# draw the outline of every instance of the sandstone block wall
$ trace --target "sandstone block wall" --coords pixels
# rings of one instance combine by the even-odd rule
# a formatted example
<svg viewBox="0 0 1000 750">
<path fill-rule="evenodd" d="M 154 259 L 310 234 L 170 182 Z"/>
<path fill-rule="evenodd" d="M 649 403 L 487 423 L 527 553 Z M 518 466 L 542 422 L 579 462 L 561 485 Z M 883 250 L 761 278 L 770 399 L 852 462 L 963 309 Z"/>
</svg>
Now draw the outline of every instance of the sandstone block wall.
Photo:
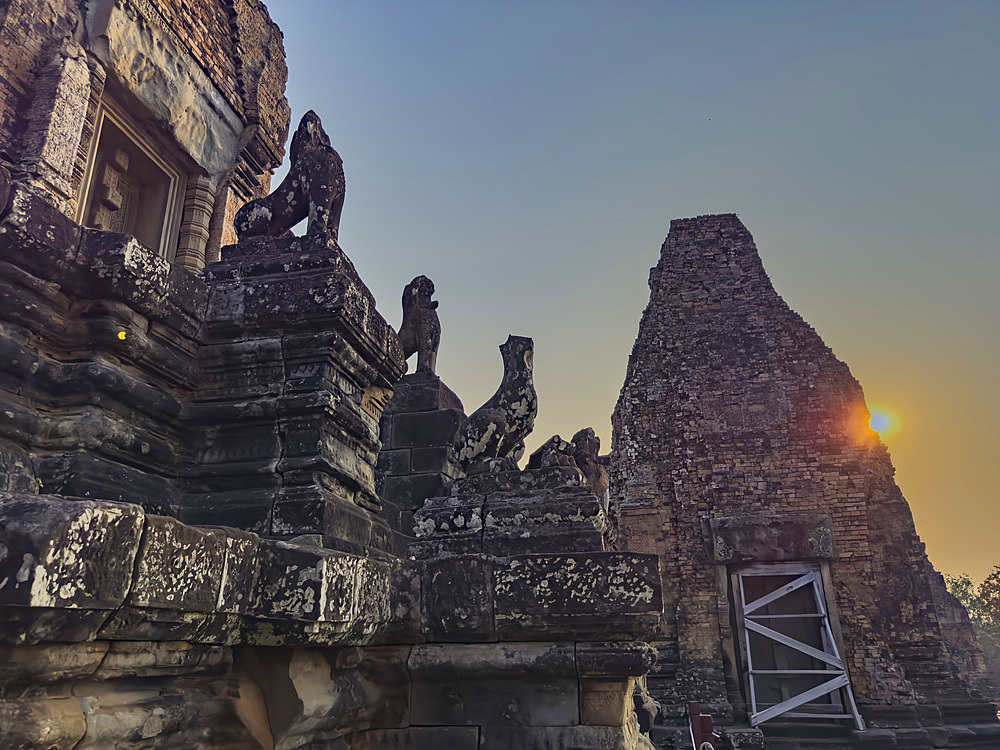
<svg viewBox="0 0 1000 750">
<path fill-rule="evenodd" d="M 0 257 L 6 270 L 0 284 L 1 345 L 11 354 L 1 369 L 0 398 L 10 416 L 0 424 L 0 455 L 4 456 L 3 479 L 6 489 L 137 503 L 149 511 L 198 523 L 226 524 L 269 535 L 319 534 L 351 551 L 393 547 L 389 526 L 379 517 L 374 482 L 379 420 L 386 390 L 404 367 L 397 337 L 375 309 L 374 301 L 343 252 L 335 246 L 309 249 L 300 241 L 283 241 L 261 257 L 245 257 L 234 246 L 231 260 L 214 264 L 204 278 L 195 277 L 121 235 L 80 228 L 33 193 L 17 188 L 0 226 Z"/>
</svg>

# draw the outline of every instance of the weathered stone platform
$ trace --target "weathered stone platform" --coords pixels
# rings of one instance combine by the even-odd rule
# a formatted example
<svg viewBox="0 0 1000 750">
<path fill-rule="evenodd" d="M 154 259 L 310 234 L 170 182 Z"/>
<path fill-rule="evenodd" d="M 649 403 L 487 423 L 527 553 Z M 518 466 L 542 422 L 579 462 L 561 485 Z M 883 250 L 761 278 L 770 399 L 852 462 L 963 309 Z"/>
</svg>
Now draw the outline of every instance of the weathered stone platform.
<svg viewBox="0 0 1000 750">
<path fill-rule="evenodd" d="M 435 378 L 409 376 L 400 402 L 381 419 L 403 367 L 399 343 L 341 248 L 327 238 L 250 238 L 223 250 L 223 259 L 197 277 L 161 259 L 129 237 L 80 228 L 32 193 L 16 185 L 0 225 L 0 345 L 10 354 L 0 365 L 0 453 L 3 459 L 0 529 L 0 718 L 7 747 L 200 747 L 482 748 L 572 746 L 631 750 L 645 745 L 632 695 L 656 655 L 641 639 L 652 633 L 661 609 L 655 556 L 606 550 L 607 517 L 578 469 L 508 472 L 465 478 L 448 451 L 464 414 L 460 400 Z M 424 503 L 436 488 L 446 497 Z"/>
</svg>

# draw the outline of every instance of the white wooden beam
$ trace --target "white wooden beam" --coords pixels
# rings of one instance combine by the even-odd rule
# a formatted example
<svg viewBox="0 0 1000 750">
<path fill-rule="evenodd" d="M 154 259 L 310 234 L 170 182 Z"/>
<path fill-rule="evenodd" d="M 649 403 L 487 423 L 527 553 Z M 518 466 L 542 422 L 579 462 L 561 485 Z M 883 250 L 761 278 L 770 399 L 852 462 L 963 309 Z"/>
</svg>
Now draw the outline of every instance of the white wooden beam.
<svg viewBox="0 0 1000 750">
<path fill-rule="evenodd" d="M 846 675 L 842 673 L 835 678 L 791 698 L 770 708 L 755 714 L 751 715 L 751 724 L 755 726 L 766 721 L 812 701 L 835 690 L 849 685 L 849 681 Z"/>
<path fill-rule="evenodd" d="M 744 605 L 744 614 L 748 615 L 752 612 L 802 587 L 813 583 L 816 579 L 815 573 L 811 571 L 804 575 L 768 594 Z"/>
</svg>

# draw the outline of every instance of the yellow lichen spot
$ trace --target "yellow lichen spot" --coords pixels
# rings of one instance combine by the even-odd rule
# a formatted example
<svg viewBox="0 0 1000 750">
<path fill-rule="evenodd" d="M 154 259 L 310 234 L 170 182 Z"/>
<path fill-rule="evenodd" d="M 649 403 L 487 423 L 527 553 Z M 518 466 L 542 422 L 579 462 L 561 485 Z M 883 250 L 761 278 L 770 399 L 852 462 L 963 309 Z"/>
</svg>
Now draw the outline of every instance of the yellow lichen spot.
<svg viewBox="0 0 1000 750">
<path fill-rule="evenodd" d="M 123 330 L 118 332 L 117 336 L 119 340 L 125 340 L 126 336 L 126 331 Z"/>
</svg>

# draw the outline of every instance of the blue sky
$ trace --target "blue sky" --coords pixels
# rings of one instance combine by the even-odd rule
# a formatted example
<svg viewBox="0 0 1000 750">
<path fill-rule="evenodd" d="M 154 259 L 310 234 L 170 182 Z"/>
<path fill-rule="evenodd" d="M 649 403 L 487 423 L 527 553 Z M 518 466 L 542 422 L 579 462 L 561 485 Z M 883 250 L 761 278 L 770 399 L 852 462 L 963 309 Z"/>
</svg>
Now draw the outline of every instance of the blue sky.
<svg viewBox="0 0 1000 750">
<path fill-rule="evenodd" d="M 1000 200 L 1000 2 L 631 2 L 319 2 L 268 0 L 268 7 L 285 34 L 293 124 L 309 107 L 316 110 L 344 160 L 348 186 L 340 239 L 391 324 L 399 325 L 401 288 L 421 272 L 437 284 L 443 332 L 438 371 L 472 411 L 493 393 L 502 371 L 497 347 L 510 332 L 534 337 L 540 408 L 533 444 L 592 424 L 610 448 L 610 417 L 648 291 L 646 282 L 671 218 L 734 211 L 749 226 L 777 290 L 847 362 L 866 390 L 869 406 L 892 409 L 903 424 L 887 441 L 930 556 L 940 569 L 983 576 L 1000 558 L 995 539 L 1000 523 L 1000 400 L 997 383 L 1000 262 L 996 221 Z"/>
</svg>

